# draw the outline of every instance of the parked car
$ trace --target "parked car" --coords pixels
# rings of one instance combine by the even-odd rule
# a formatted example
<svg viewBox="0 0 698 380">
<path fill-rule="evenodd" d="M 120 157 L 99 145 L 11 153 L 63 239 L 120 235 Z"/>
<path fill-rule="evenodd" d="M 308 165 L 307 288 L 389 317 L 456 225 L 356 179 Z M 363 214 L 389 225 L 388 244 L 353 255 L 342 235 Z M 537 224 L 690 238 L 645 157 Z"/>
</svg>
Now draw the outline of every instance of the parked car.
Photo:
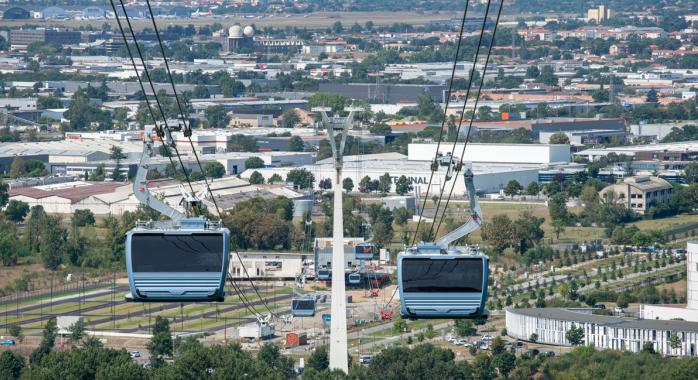
<svg viewBox="0 0 698 380">
<path fill-rule="evenodd" d="M 460 339 L 456 339 L 451 342 L 455 345 L 462 345 L 463 343 L 464 342 Z"/>
<path fill-rule="evenodd" d="M 538 349 L 532 348 L 534 349 L 529 349 L 525 351 L 524 351 L 523 355 L 530 356 L 536 356 L 540 354 L 540 352 Z"/>
<path fill-rule="evenodd" d="M 17 343 L 13 340 L 11 339 L 8 339 L 0 341 L 0 345 L 14 345 Z"/>
<path fill-rule="evenodd" d="M 141 355 L 139 351 L 133 351 L 129 352 L 130 357 L 133 358 L 137 358 L 141 357 Z"/>
<path fill-rule="evenodd" d="M 597 309 L 606 309 L 606 306 L 603 304 L 595 304 L 593 307 Z"/>
<path fill-rule="evenodd" d="M 517 340 L 515 344 L 515 346 L 519 348 L 524 346 L 524 343 L 521 341 Z"/>
<path fill-rule="evenodd" d="M 463 344 L 463 346 L 467 348 L 473 345 L 467 341 L 464 341 Z"/>
<path fill-rule="evenodd" d="M 488 334 L 484 335 L 482 339 L 486 341 L 494 340 L 494 337 L 491 335 L 486 335 Z"/>
<path fill-rule="evenodd" d="M 373 356 L 371 355 L 361 355 L 359 359 L 359 362 L 362 364 L 368 365 L 369 364 L 372 362 Z"/>
<path fill-rule="evenodd" d="M 618 314 L 622 314 L 624 312 L 623 308 L 619 307 L 615 307 L 614 312 Z"/>
<path fill-rule="evenodd" d="M 554 357 L 556 355 L 554 351 L 543 351 L 542 354 L 543 356 L 548 357 Z"/>
</svg>

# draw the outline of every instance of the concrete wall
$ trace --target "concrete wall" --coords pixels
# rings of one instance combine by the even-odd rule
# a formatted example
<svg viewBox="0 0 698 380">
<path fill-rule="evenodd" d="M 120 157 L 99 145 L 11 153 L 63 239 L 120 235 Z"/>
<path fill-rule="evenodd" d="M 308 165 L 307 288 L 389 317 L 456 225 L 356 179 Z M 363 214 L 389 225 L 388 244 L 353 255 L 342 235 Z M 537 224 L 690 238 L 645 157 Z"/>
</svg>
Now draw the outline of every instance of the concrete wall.
<svg viewBox="0 0 698 380">
<path fill-rule="evenodd" d="M 687 245 L 687 299 L 688 307 L 695 310 L 696 319 L 698 319 L 698 241 L 689 241 Z"/>
</svg>

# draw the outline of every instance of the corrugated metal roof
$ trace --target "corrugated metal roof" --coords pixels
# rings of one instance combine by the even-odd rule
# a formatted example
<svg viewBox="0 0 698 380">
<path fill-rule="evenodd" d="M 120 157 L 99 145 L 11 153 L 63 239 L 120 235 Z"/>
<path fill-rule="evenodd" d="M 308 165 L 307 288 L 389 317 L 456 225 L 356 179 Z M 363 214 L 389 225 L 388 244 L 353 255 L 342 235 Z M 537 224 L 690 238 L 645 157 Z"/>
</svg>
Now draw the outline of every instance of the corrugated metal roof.
<svg viewBox="0 0 698 380">
<path fill-rule="evenodd" d="M 562 308 L 529 308 L 517 309 L 509 308 L 506 312 L 520 315 L 580 323 L 591 323 L 603 326 L 616 328 L 658 330 L 688 332 L 698 332 L 698 322 L 691 322 L 676 320 L 662 320 L 640 319 L 626 318 L 598 315 L 581 313 Z"/>
</svg>

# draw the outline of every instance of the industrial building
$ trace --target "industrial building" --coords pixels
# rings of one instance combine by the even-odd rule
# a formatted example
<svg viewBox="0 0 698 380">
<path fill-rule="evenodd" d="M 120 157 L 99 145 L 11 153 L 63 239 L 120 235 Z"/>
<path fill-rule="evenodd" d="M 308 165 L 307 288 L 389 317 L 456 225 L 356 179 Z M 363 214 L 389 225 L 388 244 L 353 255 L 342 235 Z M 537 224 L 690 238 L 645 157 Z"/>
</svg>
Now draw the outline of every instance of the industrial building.
<svg viewBox="0 0 698 380">
<path fill-rule="evenodd" d="M 574 153 L 574 156 L 586 159 L 590 161 L 595 161 L 602 157 L 613 153 L 617 155 L 624 155 L 628 157 L 642 159 L 655 159 L 659 160 L 667 155 L 671 155 L 673 161 L 690 161 L 698 159 L 698 141 L 684 141 L 686 142 L 666 143 L 626 146 L 622 146 L 603 148 L 593 148 Z"/>
<path fill-rule="evenodd" d="M 395 182 L 404 175 L 416 191 L 422 194 L 426 193 L 431 173 L 431 161 L 419 160 L 395 159 L 396 153 L 390 153 L 385 156 L 381 154 L 358 156 L 346 156 L 344 160 L 343 176 L 352 180 L 356 190 L 362 178 L 367 176 L 375 180 L 387 173 L 391 176 L 391 192 L 395 192 Z M 537 180 L 541 164 L 529 163 L 518 164 L 508 163 L 491 163 L 473 162 L 473 169 L 475 186 L 478 192 L 485 193 L 498 192 L 505 187 L 510 180 L 516 180 L 525 187 L 532 182 Z M 455 184 L 454 194 L 458 196 L 465 194 L 465 187 L 462 176 L 456 177 L 446 180 L 447 167 L 440 166 L 432 179 L 429 194 L 438 194 L 445 186 L 450 192 L 451 184 Z M 321 162 L 314 165 L 308 165 L 300 167 L 311 172 L 315 178 L 315 187 L 319 190 L 319 180 L 334 178 L 335 170 L 331 162 Z M 269 179 L 272 175 L 277 174 L 285 179 L 289 171 L 300 168 L 280 167 L 249 170 L 242 173 L 240 177 L 248 179 L 254 171 L 258 171 L 265 179 Z"/>
<path fill-rule="evenodd" d="M 465 152 L 464 161 L 476 163 L 527 164 L 541 164 L 564 163 L 570 162 L 570 145 L 524 144 L 488 144 L 468 143 Z M 434 159 L 438 143 L 414 143 L 408 145 L 408 160 L 413 161 L 430 161 Z M 453 143 L 441 143 L 438 152 L 444 155 L 451 153 L 456 157 L 460 158 L 463 148 L 463 144 L 459 142 L 453 150 Z"/>
<path fill-rule="evenodd" d="M 698 241 L 689 241 L 687 247 L 688 256 L 687 265 L 688 270 L 687 293 L 688 305 L 641 305 L 641 319 L 594 315 L 590 309 L 540 308 L 506 309 L 506 324 L 507 334 L 514 338 L 528 341 L 536 333 L 538 343 L 566 346 L 571 345 L 565 335 L 573 325 L 584 330 L 584 344 L 600 349 L 624 350 L 634 352 L 640 352 L 645 344 L 652 344 L 655 351 L 661 354 L 675 356 L 698 356 L 698 301 Z M 675 334 L 680 338 L 679 348 L 671 348 L 670 337 Z"/>
<path fill-rule="evenodd" d="M 81 34 L 80 32 L 55 29 L 12 29 L 9 36 L 12 50 L 16 50 L 25 51 L 30 44 L 35 42 L 56 44 L 61 46 L 66 45 L 72 45 L 80 43 L 81 39 Z"/>
<path fill-rule="evenodd" d="M 375 101 L 386 103 L 415 102 L 421 94 L 428 94 L 436 103 L 443 103 L 446 99 L 447 86 L 443 85 L 426 85 L 396 84 L 348 83 L 344 84 L 338 83 L 320 83 L 319 92 L 326 93 L 339 94 L 352 99 L 357 99 Z"/>
</svg>

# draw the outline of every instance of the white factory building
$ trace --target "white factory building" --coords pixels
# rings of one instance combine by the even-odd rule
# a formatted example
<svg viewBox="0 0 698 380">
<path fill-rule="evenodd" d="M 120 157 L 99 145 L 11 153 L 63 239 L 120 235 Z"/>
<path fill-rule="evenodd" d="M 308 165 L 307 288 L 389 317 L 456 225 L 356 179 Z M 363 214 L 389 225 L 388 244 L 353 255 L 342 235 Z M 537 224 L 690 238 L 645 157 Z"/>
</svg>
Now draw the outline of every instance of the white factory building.
<svg viewBox="0 0 698 380">
<path fill-rule="evenodd" d="M 491 193 L 498 192 L 506 186 L 509 181 L 515 180 L 525 187 L 532 182 L 538 180 L 538 172 L 551 164 L 568 163 L 570 159 L 570 145 L 516 144 L 467 144 L 465 162 L 472 162 L 475 187 L 479 193 Z M 344 157 L 343 178 L 351 178 L 356 190 L 361 179 L 368 175 L 372 180 L 377 179 L 386 173 L 390 174 L 393 185 L 391 191 L 395 190 L 394 184 L 403 174 L 419 193 L 425 194 L 431 177 L 431 164 L 436 152 L 436 144 L 409 144 L 407 156 L 396 153 L 389 153 Z M 454 194 L 461 195 L 466 192 L 462 175 L 446 180 L 447 166 L 440 166 L 432 179 L 429 194 L 439 193 L 445 186 L 447 192 L 455 182 Z M 334 177 L 334 169 L 332 159 L 326 159 L 314 164 L 301 167 L 312 172 L 316 179 L 315 184 L 317 189 L 320 180 Z M 255 169 L 267 179 L 276 174 L 285 179 L 288 172 L 295 168 L 274 167 L 274 168 Z M 453 143 L 442 143 L 439 152 L 445 155 L 453 150 Z M 453 155 L 459 159 L 464 145 L 458 144 Z M 247 170 L 240 175 L 247 180 L 255 170 Z"/>
<path fill-rule="evenodd" d="M 466 148 L 464 161 L 476 163 L 528 164 L 539 164 L 568 163 L 570 159 L 570 145 L 542 144 L 488 144 L 468 143 Z M 408 144 L 408 161 L 430 161 L 434 159 L 437 148 L 437 143 Z M 455 157 L 461 158 L 463 150 L 463 143 L 456 144 L 455 149 L 453 143 L 443 142 L 439 146 L 439 153 L 445 155 L 450 152 Z"/>
<path fill-rule="evenodd" d="M 564 335 L 572 326 L 581 327 L 584 332 L 584 344 L 600 349 L 624 350 L 634 352 L 640 352 L 646 343 L 652 344 L 656 352 L 666 355 L 679 356 L 698 356 L 698 288 L 698 241 L 688 242 L 688 305 L 643 305 L 642 315 L 643 319 L 617 317 L 591 314 L 592 309 L 538 308 L 506 309 L 506 329 L 509 336 L 522 340 L 531 340 L 531 335 L 536 334 L 538 343 L 566 346 L 571 345 Z M 678 336 L 680 343 L 677 348 L 672 348 L 670 341 L 673 335 Z"/>
</svg>

